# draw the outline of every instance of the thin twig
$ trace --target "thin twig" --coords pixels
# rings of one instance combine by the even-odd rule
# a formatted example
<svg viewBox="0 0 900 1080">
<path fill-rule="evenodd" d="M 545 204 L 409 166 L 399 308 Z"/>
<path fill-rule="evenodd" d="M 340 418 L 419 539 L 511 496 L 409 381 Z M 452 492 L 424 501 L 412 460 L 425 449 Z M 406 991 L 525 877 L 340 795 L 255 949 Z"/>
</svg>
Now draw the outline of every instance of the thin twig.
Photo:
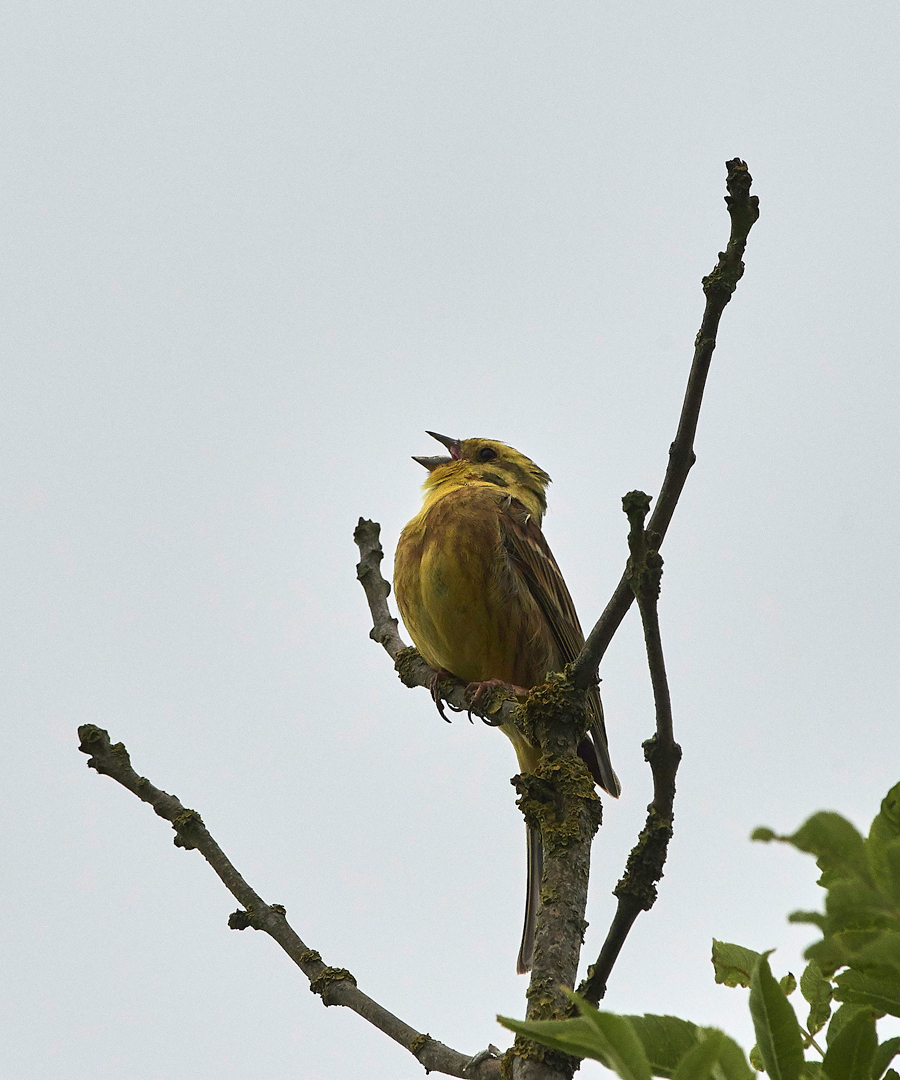
<svg viewBox="0 0 900 1080">
<path fill-rule="evenodd" d="M 627 862 L 625 874 L 613 892 L 620 901 L 600 954 L 579 991 L 595 1004 L 605 995 L 606 983 L 625 940 L 640 911 L 649 909 L 656 900 L 656 882 L 661 878 L 672 831 L 675 777 L 682 752 L 673 739 L 671 708 L 658 623 L 657 602 L 662 563 L 658 552 L 695 458 L 693 444 L 720 317 L 744 271 L 742 259 L 749 232 L 759 215 L 758 198 L 749 194 L 752 179 L 745 163 L 737 158 L 727 162 L 727 204 L 732 224 L 729 242 L 712 273 L 703 280 L 706 303 L 676 436 L 671 446 L 668 465 L 656 507 L 645 530 L 642 526 L 651 501 L 644 493 L 632 492 L 622 501 L 632 527 L 629 536 L 630 557 L 622 578 L 573 667 L 574 684 L 587 687 L 596 677 L 599 663 L 634 598 L 638 598 L 656 707 L 656 735 L 644 744 L 644 753 L 653 773 L 654 795 L 643 831 Z"/>
<path fill-rule="evenodd" d="M 267 905 L 239 873 L 207 830 L 197 812 L 183 806 L 177 798 L 157 788 L 132 768 L 127 750 L 122 743 L 111 744 L 107 731 L 93 725 L 84 725 L 78 729 L 81 751 L 89 756 L 88 766 L 115 780 L 153 808 L 157 815 L 170 822 L 175 830 L 175 846 L 199 851 L 242 907 L 228 919 L 231 929 L 252 928 L 265 931 L 278 943 L 310 981 L 310 990 L 320 996 L 325 1005 L 342 1005 L 357 1013 L 413 1054 L 426 1070 L 478 1080 L 498 1080 L 501 1064 L 492 1049 L 472 1058 L 458 1052 L 407 1025 L 357 988 L 355 977 L 345 969 L 329 967 L 323 962 L 319 953 L 305 944 L 288 923 L 282 905 Z"/>
<path fill-rule="evenodd" d="M 630 522 L 629 543 L 630 555 L 625 575 L 637 600 L 642 621 L 656 712 L 656 734 L 644 743 L 645 758 L 649 762 L 653 776 L 654 794 L 643 830 L 627 861 L 625 874 L 614 890 L 619 902 L 611 926 L 596 963 L 589 968 L 588 977 L 578 989 L 581 994 L 595 1004 L 605 995 L 607 981 L 626 938 L 639 913 L 652 907 L 657 897 L 656 883 L 661 878 L 672 831 L 676 773 L 682 750 L 674 740 L 672 713 L 658 618 L 658 600 L 663 562 L 658 550 L 658 535 L 642 527 L 649 509 L 650 498 L 642 492 L 631 492 L 623 498 L 623 506 Z"/>
<path fill-rule="evenodd" d="M 360 560 L 357 566 L 357 576 L 365 591 L 373 621 L 373 627 L 369 635 L 373 640 L 382 645 L 395 662 L 402 651 L 408 647 L 398 633 L 398 620 L 392 616 L 387 604 L 387 598 L 390 592 L 390 585 L 381 574 L 380 567 L 384 554 L 380 541 L 380 527 L 377 522 L 360 518 L 354 533 L 354 540 L 360 552 Z"/>
<path fill-rule="evenodd" d="M 647 527 L 662 543 L 689 472 L 696 459 L 693 446 L 699 414 L 720 318 L 744 271 L 742 259 L 748 234 L 759 215 L 758 197 L 749 195 L 752 179 L 744 161 L 734 159 L 727 162 L 727 205 L 731 220 L 730 236 L 725 252 L 720 252 L 716 268 L 701 282 L 707 299 L 701 327 L 696 337 L 694 355 L 676 435 L 669 452 L 669 462 L 655 508 Z M 590 634 L 573 667 L 575 686 L 585 689 L 595 682 L 600 662 L 635 597 L 624 573 L 609 602 Z"/>
</svg>

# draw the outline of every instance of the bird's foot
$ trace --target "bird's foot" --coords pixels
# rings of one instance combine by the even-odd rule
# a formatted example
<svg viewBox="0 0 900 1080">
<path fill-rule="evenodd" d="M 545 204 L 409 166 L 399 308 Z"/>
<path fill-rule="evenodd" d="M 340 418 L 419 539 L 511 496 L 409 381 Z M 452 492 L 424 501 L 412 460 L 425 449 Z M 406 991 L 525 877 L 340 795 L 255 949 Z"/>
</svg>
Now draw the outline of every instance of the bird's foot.
<svg viewBox="0 0 900 1080">
<path fill-rule="evenodd" d="M 491 726 L 499 726 L 503 722 L 490 720 L 490 715 L 497 712 L 505 701 L 527 696 L 529 692 L 527 689 L 496 679 L 484 680 L 486 681 L 468 683 L 465 692 L 465 696 L 469 706 L 468 713 L 470 721 L 473 708 L 480 714 L 483 722 Z"/>
<path fill-rule="evenodd" d="M 442 668 L 435 671 L 434 675 L 432 676 L 430 689 L 432 698 L 440 715 L 445 722 L 449 723 L 453 722 L 445 715 L 444 708 L 445 703 L 452 711 L 459 713 L 464 710 L 453 705 L 449 702 L 445 702 L 440 695 L 440 685 L 444 680 L 456 678 L 453 674 L 445 669 Z"/>
</svg>

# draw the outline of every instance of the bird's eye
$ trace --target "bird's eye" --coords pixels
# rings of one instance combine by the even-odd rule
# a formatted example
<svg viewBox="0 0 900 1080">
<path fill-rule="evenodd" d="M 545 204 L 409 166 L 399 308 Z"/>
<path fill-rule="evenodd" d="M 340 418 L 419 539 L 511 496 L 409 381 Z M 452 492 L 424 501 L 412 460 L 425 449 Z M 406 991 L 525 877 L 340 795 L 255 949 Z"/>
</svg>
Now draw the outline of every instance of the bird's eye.
<svg viewBox="0 0 900 1080">
<path fill-rule="evenodd" d="M 497 458 L 497 453 L 492 447 L 483 447 L 478 452 L 477 456 L 479 461 L 486 462 Z"/>
</svg>

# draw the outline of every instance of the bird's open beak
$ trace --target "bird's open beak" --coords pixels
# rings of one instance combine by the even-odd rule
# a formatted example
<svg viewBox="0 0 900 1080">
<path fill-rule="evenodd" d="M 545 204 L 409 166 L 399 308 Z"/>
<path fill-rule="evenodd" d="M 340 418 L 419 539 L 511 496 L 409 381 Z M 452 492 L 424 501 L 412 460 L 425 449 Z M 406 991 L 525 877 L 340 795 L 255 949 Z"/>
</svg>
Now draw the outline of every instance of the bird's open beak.
<svg viewBox="0 0 900 1080">
<path fill-rule="evenodd" d="M 423 465 L 429 472 L 434 470 L 442 465 L 447 464 L 454 460 L 459 460 L 462 455 L 460 441 L 427 430 L 426 433 L 444 445 L 450 452 L 450 456 L 413 456 L 413 460 Z"/>
</svg>

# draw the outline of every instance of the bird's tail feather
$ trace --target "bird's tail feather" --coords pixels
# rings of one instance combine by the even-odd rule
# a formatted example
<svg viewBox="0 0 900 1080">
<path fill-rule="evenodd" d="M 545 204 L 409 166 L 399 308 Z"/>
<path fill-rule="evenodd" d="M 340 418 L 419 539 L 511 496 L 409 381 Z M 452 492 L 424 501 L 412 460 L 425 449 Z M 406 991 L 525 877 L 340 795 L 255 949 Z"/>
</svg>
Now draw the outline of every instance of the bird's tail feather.
<svg viewBox="0 0 900 1080">
<path fill-rule="evenodd" d="M 540 892 L 543 864 L 543 849 L 539 830 L 526 824 L 527 842 L 527 881 L 525 915 L 521 944 L 517 960 L 517 973 L 524 974 L 531 970 L 533 963 L 537 912 L 540 904 Z"/>
<path fill-rule="evenodd" d="M 587 735 L 578 746 L 578 754 L 584 760 L 596 782 L 615 799 L 621 794 L 621 785 L 612 767 L 609 754 L 604 719 L 602 703 L 596 688 L 590 688 L 587 699 L 588 711 L 591 722 Z"/>
<path fill-rule="evenodd" d="M 612 767 L 604 734 L 599 725 L 595 722 L 589 731 L 588 736 L 583 739 L 578 747 L 578 754 L 584 761 L 596 782 L 604 790 L 614 798 L 618 798 L 621 793 L 621 785 Z"/>
</svg>

